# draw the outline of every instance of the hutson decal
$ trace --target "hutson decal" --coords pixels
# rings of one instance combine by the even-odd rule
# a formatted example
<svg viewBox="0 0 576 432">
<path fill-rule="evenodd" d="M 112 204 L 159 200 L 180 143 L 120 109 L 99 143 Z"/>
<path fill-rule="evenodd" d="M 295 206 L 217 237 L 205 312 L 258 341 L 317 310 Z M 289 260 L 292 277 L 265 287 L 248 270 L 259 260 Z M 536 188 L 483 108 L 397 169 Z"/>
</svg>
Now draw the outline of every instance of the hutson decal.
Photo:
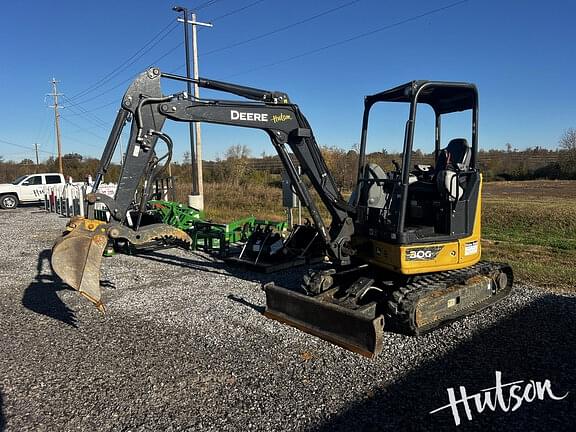
<svg viewBox="0 0 576 432">
<path fill-rule="evenodd" d="M 269 120 L 267 113 L 243 112 L 235 110 L 230 110 L 230 116 L 231 120 L 253 121 L 254 122 L 268 122 Z"/>
</svg>

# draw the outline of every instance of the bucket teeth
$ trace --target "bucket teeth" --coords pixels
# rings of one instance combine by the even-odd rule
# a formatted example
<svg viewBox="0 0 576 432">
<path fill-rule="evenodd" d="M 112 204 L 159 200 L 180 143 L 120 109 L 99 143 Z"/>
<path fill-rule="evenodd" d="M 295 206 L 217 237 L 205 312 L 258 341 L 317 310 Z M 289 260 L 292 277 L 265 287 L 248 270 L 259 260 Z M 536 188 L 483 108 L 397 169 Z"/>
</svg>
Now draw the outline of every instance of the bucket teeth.
<svg viewBox="0 0 576 432">
<path fill-rule="evenodd" d="M 184 232 L 185 236 L 177 235 L 165 235 L 153 238 L 154 241 L 159 241 L 169 245 L 173 245 L 185 249 L 191 249 L 191 240 L 189 236 Z"/>
<path fill-rule="evenodd" d="M 137 247 L 160 241 L 168 244 L 190 249 L 192 241 L 189 235 L 180 229 L 166 224 L 151 224 L 140 228 L 137 232 L 131 230 L 124 227 L 121 230 L 114 238 L 123 238 L 127 240 L 133 245 Z"/>
</svg>

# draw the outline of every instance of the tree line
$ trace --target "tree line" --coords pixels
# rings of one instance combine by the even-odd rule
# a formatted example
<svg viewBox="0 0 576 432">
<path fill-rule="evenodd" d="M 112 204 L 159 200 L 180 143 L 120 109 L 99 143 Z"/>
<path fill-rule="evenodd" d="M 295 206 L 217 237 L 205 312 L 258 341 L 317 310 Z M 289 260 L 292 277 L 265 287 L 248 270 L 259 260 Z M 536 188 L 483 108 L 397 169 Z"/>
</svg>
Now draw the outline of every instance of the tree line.
<svg viewBox="0 0 576 432">
<path fill-rule="evenodd" d="M 551 150 L 538 147 L 517 151 L 510 146 L 505 150 L 480 150 L 478 159 L 479 165 L 486 180 L 576 179 L 576 129 L 568 129 L 561 137 L 558 150 Z M 281 162 L 277 156 L 251 157 L 250 150 L 246 145 L 236 145 L 228 148 L 223 157 L 216 160 L 203 162 L 204 181 L 208 183 L 226 183 L 236 186 L 253 183 L 257 184 L 280 185 Z M 336 147 L 322 147 L 321 152 L 338 185 L 345 190 L 350 190 L 355 184 L 358 159 L 358 153 L 356 149 L 347 150 Z M 52 157 L 37 165 L 27 158 L 19 162 L 6 161 L 0 156 L 0 182 L 11 181 L 21 175 L 37 172 L 58 172 L 58 160 Z M 94 176 L 100 161 L 94 158 L 87 158 L 77 153 L 63 155 L 63 169 L 66 176 L 72 177 L 74 181 L 83 181 L 89 175 Z M 403 155 L 383 150 L 366 155 L 368 161 L 379 165 L 388 171 L 393 169 L 393 161 L 401 161 Z M 171 163 L 171 171 L 173 176 L 187 183 L 191 175 L 190 154 L 185 154 L 184 160 Z M 413 164 L 434 164 L 434 155 L 415 150 L 412 156 Z M 106 176 L 105 181 L 115 182 L 120 172 L 120 164 L 112 164 Z"/>
</svg>

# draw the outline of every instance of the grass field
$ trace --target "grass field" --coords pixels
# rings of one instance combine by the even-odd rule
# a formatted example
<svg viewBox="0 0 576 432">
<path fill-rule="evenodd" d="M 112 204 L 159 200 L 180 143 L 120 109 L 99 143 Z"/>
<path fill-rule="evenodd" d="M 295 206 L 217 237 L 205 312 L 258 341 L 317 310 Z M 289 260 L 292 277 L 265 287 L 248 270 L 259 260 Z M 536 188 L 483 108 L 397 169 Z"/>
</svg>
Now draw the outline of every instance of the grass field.
<svg viewBox="0 0 576 432">
<path fill-rule="evenodd" d="M 525 181 L 521 182 L 497 182 L 485 184 L 483 194 L 483 257 L 487 259 L 505 261 L 512 265 L 518 280 L 561 291 L 576 291 L 576 181 Z M 229 184 L 209 184 L 205 185 L 205 204 L 208 217 L 221 222 L 228 221 L 250 214 L 261 218 L 281 220 L 284 216 L 280 189 L 264 185 L 253 185 L 236 188 Z"/>
<path fill-rule="evenodd" d="M 483 247 L 485 258 L 509 262 L 513 266 L 517 279 L 553 289 L 574 291 L 576 287 L 576 181 L 527 181 L 525 182 L 508 182 L 486 183 L 483 195 Z"/>
</svg>

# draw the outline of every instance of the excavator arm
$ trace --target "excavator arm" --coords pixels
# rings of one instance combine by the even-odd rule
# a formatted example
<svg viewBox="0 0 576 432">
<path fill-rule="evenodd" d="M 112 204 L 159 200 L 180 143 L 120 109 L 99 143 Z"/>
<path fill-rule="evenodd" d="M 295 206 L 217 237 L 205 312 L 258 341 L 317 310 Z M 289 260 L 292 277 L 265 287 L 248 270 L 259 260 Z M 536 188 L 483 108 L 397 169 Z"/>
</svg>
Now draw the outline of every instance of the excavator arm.
<svg viewBox="0 0 576 432">
<path fill-rule="evenodd" d="M 354 252 L 350 247 L 350 239 L 353 233 L 353 209 L 344 201 L 323 159 L 308 122 L 297 106 L 291 103 L 285 94 L 200 78 L 196 80 L 170 74 L 163 74 L 155 67 L 137 76 L 126 92 L 102 156 L 92 191 L 86 198 L 88 209 L 86 219 L 78 217 L 71 219 L 64 234 L 54 245 L 51 262 L 54 270 L 63 280 L 103 310 L 99 283 L 101 258 L 108 239 L 121 239 L 136 245 L 160 239 L 186 243 L 190 240 L 186 233 L 164 224 L 140 226 L 140 219 L 155 178 L 161 174 L 169 162 L 172 154 L 172 140 L 161 130 L 167 119 L 182 122 L 203 122 L 259 129 L 266 132 L 278 154 L 301 201 L 307 207 L 332 259 L 341 264 L 347 264 Z M 160 78 L 194 82 L 205 88 L 241 96 L 249 101 L 197 99 L 186 93 L 164 96 L 161 91 Z M 116 193 L 113 198 L 97 192 L 100 183 L 108 170 L 122 132 L 129 119 L 131 123 L 130 137 L 121 170 Z M 332 217 L 332 223 L 327 226 L 291 159 L 291 151 Z M 102 203 L 110 212 L 110 221 L 106 223 L 94 219 L 95 203 Z M 156 151 L 158 139 L 165 143 L 168 150 L 164 156 L 158 156 Z M 135 221 L 128 217 L 129 210 L 135 209 L 138 216 Z M 134 202 L 135 195 L 140 188 L 139 204 Z"/>
</svg>

